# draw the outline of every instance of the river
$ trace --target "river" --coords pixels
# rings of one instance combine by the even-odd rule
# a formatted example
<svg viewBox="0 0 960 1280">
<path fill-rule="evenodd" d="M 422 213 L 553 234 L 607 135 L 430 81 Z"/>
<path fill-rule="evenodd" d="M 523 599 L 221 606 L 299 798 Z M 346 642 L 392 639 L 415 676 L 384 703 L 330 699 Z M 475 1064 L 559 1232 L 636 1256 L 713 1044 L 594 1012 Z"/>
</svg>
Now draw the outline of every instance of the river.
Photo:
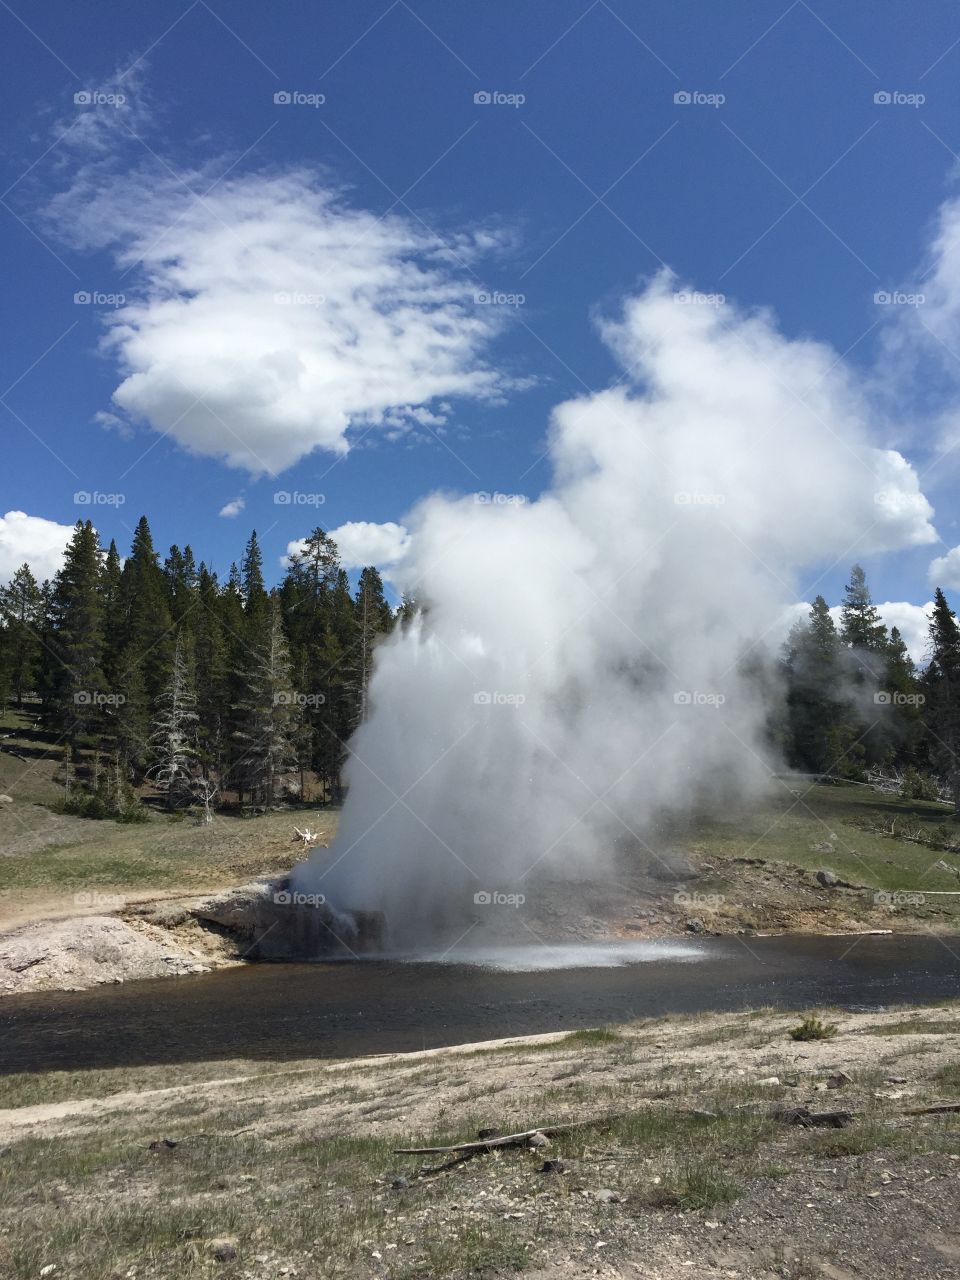
<svg viewBox="0 0 960 1280">
<path fill-rule="evenodd" d="M 774 1006 L 788 1008 L 832 1005 L 867 1010 L 903 1003 L 932 1003 L 960 996 L 960 938 L 919 935 L 878 936 L 806 937 L 732 938 L 573 948 L 534 947 L 456 957 L 378 958 L 358 962 L 255 964 L 192 977 L 144 981 L 84 991 L 8 997 L 0 1002 L 0 1074 L 243 1058 L 283 1061 L 303 1057 L 346 1057 L 417 1049 L 604 1024 L 670 1013 Z"/>
</svg>

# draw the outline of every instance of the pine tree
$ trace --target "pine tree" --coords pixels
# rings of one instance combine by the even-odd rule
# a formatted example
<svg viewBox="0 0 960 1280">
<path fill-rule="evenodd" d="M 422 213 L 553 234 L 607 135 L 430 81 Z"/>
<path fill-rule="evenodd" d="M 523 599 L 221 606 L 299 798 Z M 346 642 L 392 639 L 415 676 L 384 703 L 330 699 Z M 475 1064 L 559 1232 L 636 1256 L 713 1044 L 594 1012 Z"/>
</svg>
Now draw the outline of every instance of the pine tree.
<svg viewBox="0 0 960 1280">
<path fill-rule="evenodd" d="M 196 710 L 197 700 L 192 659 L 184 632 L 180 631 L 177 636 L 168 684 L 159 697 L 150 739 L 151 766 L 148 772 L 160 792 L 166 795 L 168 808 L 173 809 L 191 800 L 193 783 L 198 767 L 197 730 L 199 717 Z"/>
<path fill-rule="evenodd" d="M 922 705 L 923 698 L 914 663 L 898 628 L 894 626 L 890 631 L 889 641 L 885 655 L 884 690 L 888 699 L 889 712 L 884 728 L 891 758 L 900 766 L 914 766 L 924 763 L 922 750 L 923 730 Z"/>
<path fill-rule="evenodd" d="M 955 808 L 960 814 L 960 628 L 942 590 L 937 587 L 930 626 L 931 656 L 923 681 L 926 699 L 924 721 L 928 732 L 930 753 L 934 766 L 945 780 Z"/>
<path fill-rule="evenodd" d="M 245 616 L 253 620 L 255 627 L 268 611 L 268 597 L 265 587 L 262 569 L 262 556 L 257 538 L 256 530 L 253 530 L 246 546 L 240 569 L 242 594 Z"/>
<path fill-rule="evenodd" d="M 294 553 L 279 593 L 288 632 L 294 669 L 301 675 L 301 689 L 306 695 L 298 738 L 302 769 L 306 767 L 305 752 L 310 751 L 309 761 L 327 796 L 340 794 L 340 770 L 346 753 L 341 742 L 357 719 L 357 694 L 354 607 L 345 573 L 341 570 L 337 546 L 319 526 L 305 539 L 300 550 Z"/>
<path fill-rule="evenodd" d="M 885 651 L 888 641 L 887 629 L 872 601 L 864 570 L 858 563 L 852 567 L 850 583 L 846 586 L 841 609 L 840 637 L 844 644 L 863 653 L 880 654 Z"/>
<path fill-rule="evenodd" d="M 795 624 L 785 645 L 784 663 L 787 680 L 787 710 L 791 744 L 791 763 L 800 768 L 814 772 L 856 777 L 860 774 L 863 751 L 851 720 L 851 708 L 843 693 L 844 668 L 840 638 L 824 598 L 818 595 L 811 608 L 808 620 Z"/>
<path fill-rule="evenodd" d="M 4 666 L 10 689 L 15 699 L 18 710 L 22 710 L 24 693 L 32 690 L 37 672 L 40 654 L 43 598 L 41 591 L 28 565 L 24 563 L 15 573 L 9 584 L 0 591 L 0 616 L 3 622 L 5 659 Z"/>
<path fill-rule="evenodd" d="M 75 744 L 80 737 L 92 731 L 98 722 L 104 681 L 102 667 L 104 646 L 102 597 L 100 591 L 100 548 L 97 534 L 90 520 L 78 521 L 64 554 L 64 564 L 54 580 L 52 599 L 52 619 L 55 632 L 55 652 L 57 666 L 53 673 L 53 704 L 60 730 Z"/>
<path fill-rule="evenodd" d="M 197 595 L 198 606 L 194 614 L 194 641 L 197 695 L 199 757 L 204 777 L 209 778 L 212 770 L 220 777 L 225 766 L 224 737 L 229 696 L 227 645 L 220 613 L 220 601 L 216 577 L 202 562 L 198 573 Z"/>
<path fill-rule="evenodd" d="M 135 531 L 130 555 L 123 567 L 121 579 L 122 617 L 120 635 L 121 659 L 119 677 L 122 685 L 127 686 L 132 679 L 131 670 L 134 665 L 139 666 L 147 700 L 152 707 L 168 679 L 173 652 L 173 625 L 167 598 L 167 585 L 155 549 L 146 516 L 140 518 Z"/>
<path fill-rule="evenodd" d="M 192 550 L 188 544 L 182 552 L 176 544 L 171 547 L 163 568 L 168 608 L 174 625 L 179 627 L 185 622 L 192 622 L 192 617 L 197 601 L 198 575 Z"/>
<path fill-rule="evenodd" d="M 297 754 L 295 741 L 299 706 L 296 694 L 292 687 L 289 649 L 284 630 L 279 599 L 275 596 L 269 601 L 269 609 L 259 637 L 255 638 L 247 656 L 242 677 L 242 694 L 236 708 L 236 727 L 234 735 L 241 750 L 233 768 L 252 799 L 270 808 L 276 799 L 279 780 L 283 772 L 295 763 Z"/>
<path fill-rule="evenodd" d="M 358 680 L 360 695 L 359 720 L 366 717 L 367 692 L 372 668 L 374 647 L 378 639 L 392 629 L 394 616 L 385 599 L 382 579 L 376 567 L 368 566 L 361 571 L 356 599 L 355 622 L 359 638 L 359 676 Z"/>
</svg>

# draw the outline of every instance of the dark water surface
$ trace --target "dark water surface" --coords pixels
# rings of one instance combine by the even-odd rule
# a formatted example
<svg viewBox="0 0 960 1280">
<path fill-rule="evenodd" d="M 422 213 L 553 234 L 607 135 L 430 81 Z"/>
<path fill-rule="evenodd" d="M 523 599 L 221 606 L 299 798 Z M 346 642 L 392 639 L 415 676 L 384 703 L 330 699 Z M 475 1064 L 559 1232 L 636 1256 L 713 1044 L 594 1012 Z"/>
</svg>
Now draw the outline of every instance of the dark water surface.
<svg viewBox="0 0 960 1280">
<path fill-rule="evenodd" d="M 664 950 L 644 948 L 651 958 L 610 968 L 610 950 L 596 956 L 605 967 L 540 968 L 530 971 L 459 964 L 382 959 L 348 963 L 260 964 L 192 977 L 151 980 L 81 992 L 15 996 L 0 1001 L 0 1072 L 64 1070 L 244 1057 L 278 1061 L 309 1056 L 340 1057 L 412 1050 L 506 1036 L 577 1028 L 673 1012 L 741 1009 L 766 1005 L 796 1008 L 816 1005 L 873 1008 L 904 1002 L 933 1003 L 960 995 L 960 937 L 894 936 L 707 939 Z M 579 948 L 574 959 L 590 961 L 590 948 Z"/>
</svg>

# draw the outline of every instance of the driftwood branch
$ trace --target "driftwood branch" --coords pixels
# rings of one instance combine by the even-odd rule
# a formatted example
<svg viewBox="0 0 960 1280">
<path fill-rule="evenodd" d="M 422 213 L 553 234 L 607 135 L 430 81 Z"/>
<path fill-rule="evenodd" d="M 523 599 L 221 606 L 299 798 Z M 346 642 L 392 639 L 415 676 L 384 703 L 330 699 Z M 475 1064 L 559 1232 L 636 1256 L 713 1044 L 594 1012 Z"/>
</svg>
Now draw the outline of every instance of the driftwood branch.
<svg viewBox="0 0 960 1280">
<path fill-rule="evenodd" d="M 498 1148 L 523 1145 L 536 1135 L 548 1136 L 557 1133 L 605 1124 L 621 1117 L 618 1115 L 610 1115 L 559 1124 L 540 1126 L 516 1133 L 504 1135 L 492 1135 L 480 1140 L 444 1146 L 396 1149 L 393 1154 L 418 1155 L 426 1155 L 464 1153 L 477 1153 Z"/>
<path fill-rule="evenodd" d="M 803 1106 L 793 1107 L 777 1106 L 770 1113 L 771 1117 L 784 1123 L 806 1127 L 825 1127 L 842 1128 L 848 1126 L 854 1118 L 854 1114 L 847 1110 L 840 1110 L 815 1113 Z"/>
<path fill-rule="evenodd" d="M 955 1102 L 945 1102 L 931 1105 L 920 1108 L 906 1110 L 903 1114 L 911 1116 L 917 1116 L 931 1114 L 943 1114 L 960 1112 L 960 1101 Z"/>
</svg>

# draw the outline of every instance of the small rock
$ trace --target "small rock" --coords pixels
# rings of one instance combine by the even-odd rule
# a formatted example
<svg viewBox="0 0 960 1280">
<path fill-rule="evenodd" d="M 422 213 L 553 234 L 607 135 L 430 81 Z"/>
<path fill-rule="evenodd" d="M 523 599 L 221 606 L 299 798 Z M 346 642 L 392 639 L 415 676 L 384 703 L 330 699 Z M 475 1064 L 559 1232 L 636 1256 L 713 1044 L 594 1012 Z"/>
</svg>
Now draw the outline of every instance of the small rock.
<svg viewBox="0 0 960 1280">
<path fill-rule="evenodd" d="M 56 1269 L 56 1264 L 47 1264 L 41 1268 L 39 1273 L 40 1277 L 45 1277 L 51 1275 Z M 3 800 L 9 799 L 6 797 L 0 798 Z"/>
<path fill-rule="evenodd" d="M 814 845 L 814 851 L 822 853 L 831 853 L 835 850 L 833 844 L 829 841 L 824 841 Z"/>
<path fill-rule="evenodd" d="M 693 918 L 686 921 L 685 926 L 687 931 L 697 934 L 702 934 L 706 932 L 706 927 L 701 918 Z"/>
<path fill-rule="evenodd" d="M 621 1197 L 619 1193 L 609 1188 L 602 1188 L 595 1192 L 595 1199 L 601 1203 L 621 1203 Z"/>
<path fill-rule="evenodd" d="M 208 1248 L 214 1259 L 219 1262 L 227 1262 L 237 1258 L 237 1241 L 235 1237 L 222 1237 L 210 1241 Z"/>
<path fill-rule="evenodd" d="M 770 1086 L 780 1086 L 780 1079 L 776 1076 L 769 1076 L 771 1077 L 764 1078 L 757 1081 L 757 1085 Z"/>
<path fill-rule="evenodd" d="M 891 1076 L 884 1079 L 884 1083 L 889 1084 L 903 1084 L 907 1083 L 907 1077 L 901 1076 Z"/>
<path fill-rule="evenodd" d="M 5 794 L 0 794 L 0 804 L 13 804 L 13 798 Z M 41 1272 L 41 1274 L 47 1274 L 55 1268 L 55 1264 L 49 1264 L 49 1270 Z"/>
<path fill-rule="evenodd" d="M 549 1159 L 544 1161 L 539 1172 L 547 1174 L 560 1174 L 565 1172 L 565 1165 L 560 1159 Z"/>
<path fill-rule="evenodd" d="M 400 1190 L 409 1188 L 411 1185 L 409 1179 L 404 1176 L 397 1176 L 392 1179 L 391 1186 L 395 1189 Z"/>
<path fill-rule="evenodd" d="M 823 887 L 834 887 L 838 884 L 839 880 L 835 873 L 827 869 L 822 869 L 816 872 L 816 881 Z"/>
<path fill-rule="evenodd" d="M 852 1078 L 845 1072 L 841 1070 L 828 1077 L 825 1083 L 828 1089 L 838 1089 L 852 1083 Z"/>
</svg>

